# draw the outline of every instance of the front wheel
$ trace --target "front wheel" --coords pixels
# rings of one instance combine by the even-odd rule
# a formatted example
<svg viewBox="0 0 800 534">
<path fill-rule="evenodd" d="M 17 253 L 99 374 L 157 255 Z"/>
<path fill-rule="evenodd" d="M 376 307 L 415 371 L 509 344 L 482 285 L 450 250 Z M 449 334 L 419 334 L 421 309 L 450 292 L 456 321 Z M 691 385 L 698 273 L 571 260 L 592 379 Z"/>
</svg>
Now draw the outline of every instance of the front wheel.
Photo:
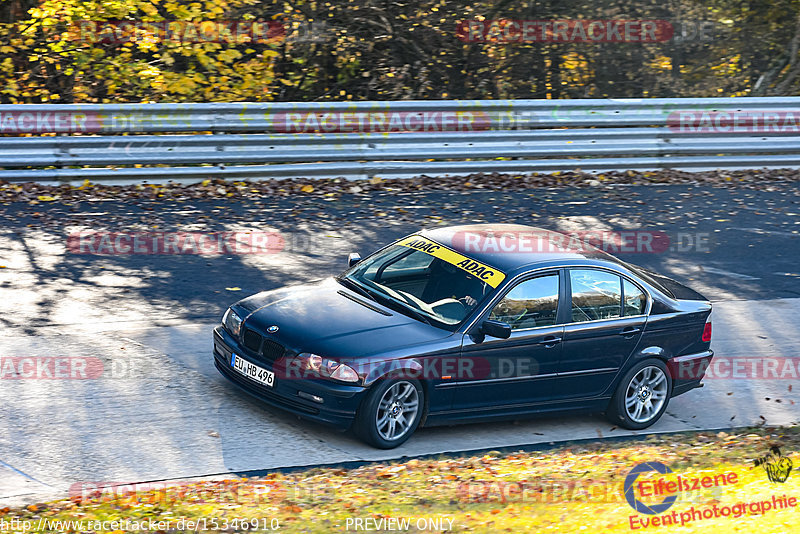
<svg viewBox="0 0 800 534">
<path fill-rule="evenodd" d="M 405 442 L 416 429 L 420 421 L 424 404 L 424 395 L 422 387 L 417 380 L 407 379 L 384 379 L 374 386 L 369 392 L 357 414 L 355 423 L 355 432 L 366 442 L 378 448 L 385 449 L 395 448 Z"/>
<path fill-rule="evenodd" d="M 672 381 L 664 363 L 659 360 L 647 360 L 637 364 L 627 372 L 620 382 L 606 412 L 607 417 L 613 422 L 627 429 L 636 430 L 647 428 L 656 422 L 666 410 L 672 388 Z"/>
</svg>

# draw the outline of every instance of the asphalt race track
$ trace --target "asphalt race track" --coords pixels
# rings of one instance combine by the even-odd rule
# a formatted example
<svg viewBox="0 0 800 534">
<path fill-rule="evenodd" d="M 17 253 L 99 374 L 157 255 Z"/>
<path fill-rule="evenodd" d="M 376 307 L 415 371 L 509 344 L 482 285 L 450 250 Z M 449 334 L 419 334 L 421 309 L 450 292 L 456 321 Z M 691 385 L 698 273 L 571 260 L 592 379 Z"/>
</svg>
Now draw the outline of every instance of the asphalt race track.
<svg viewBox="0 0 800 534">
<path fill-rule="evenodd" d="M 86 380 L 0 379 L 0 503 L 28 502 L 63 494 L 77 483 L 97 481 L 135 482 L 184 478 L 294 466 L 390 459 L 407 456 L 626 435 L 599 416 L 587 415 L 423 429 L 400 448 L 385 452 L 370 448 L 348 433 L 337 433 L 258 404 L 225 381 L 214 368 L 211 356 L 211 331 L 227 304 L 256 291 L 326 276 L 342 268 L 349 251 L 369 252 L 381 244 L 425 226 L 480 221 L 522 222 L 557 230 L 616 229 L 660 230 L 672 236 L 675 246 L 659 254 L 624 254 L 625 259 L 662 271 L 698 289 L 714 302 L 712 347 L 719 358 L 734 358 L 738 366 L 705 381 L 705 387 L 672 400 L 665 416 L 646 433 L 792 423 L 800 420 L 800 328 L 800 198 L 796 187 L 778 186 L 757 190 L 676 186 L 507 192 L 379 194 L 370 206 L 356 195 L 330 202 L 323 199 L 286 199 L 264 204 L 214 200 L 165 205 L 84 202 L 66 209 L 54 220 L 42 222 L 41 207 L 11 204 L 0 207 L 5 223 L 0 233 L 0 297 L 3 304 L 0 358 L 91 357 L 102 361 L 102 375 Z M 269 255 L 233 256 L 160 255 L 154 256 L 103 256 L 70 253 L 65 247 L 68 233 L 88 229 L 122 232 L 152 230 L 163 231 L 276 230 L 288 237 L 285 251 Z M 749 367 L 771 360 L 778 374 Z"/>
</svg>

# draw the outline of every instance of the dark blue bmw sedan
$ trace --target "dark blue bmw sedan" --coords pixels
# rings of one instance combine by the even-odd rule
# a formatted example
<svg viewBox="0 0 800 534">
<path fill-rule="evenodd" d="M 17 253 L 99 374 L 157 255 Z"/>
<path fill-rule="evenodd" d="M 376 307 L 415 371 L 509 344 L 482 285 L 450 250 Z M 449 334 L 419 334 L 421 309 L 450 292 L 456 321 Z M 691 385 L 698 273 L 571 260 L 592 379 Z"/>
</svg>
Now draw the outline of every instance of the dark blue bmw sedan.
<svg viewBox="0 0 800 534">
<path fill-rule="evenodd" d="M 671 279 L 621 261 L 588 243 L 554 232 L 526 226 L 497 224 L 460 226 L 421 231 L 389 245 L 363 259 L 351 253 L 348 269 L 339 276 L 316 283 L 258 293 L 231 306 L 214 332 L 214 363 L 223 375 L 263 401 L 309 419 L 346 429 L 352 427 L 363 440 L 379 448 L 393 448 L 407 440 L 418 426 L 524 417 L 536 413 L 583 410 L 605 412 L 611 421 L 628 429 L 643 429 L 655 423 L 666 410 L 669 399 L 699 386 L 711 359 L 711 305 L 702 295 Z"/>
</svg>

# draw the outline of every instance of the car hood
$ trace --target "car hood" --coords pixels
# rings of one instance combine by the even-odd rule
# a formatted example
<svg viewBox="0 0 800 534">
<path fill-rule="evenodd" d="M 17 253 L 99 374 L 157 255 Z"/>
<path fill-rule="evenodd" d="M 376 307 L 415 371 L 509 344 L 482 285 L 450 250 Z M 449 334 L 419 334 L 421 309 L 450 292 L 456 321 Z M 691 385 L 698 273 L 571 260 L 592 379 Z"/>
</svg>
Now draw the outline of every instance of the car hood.
<svg viewBox="0 0 800 534">
<path fill-rule="evenodd" d="M 270 326 L 278 326 L 277 332 L 265 334 L 294 352 L 311 352 L 330 357 L 348 359 L 370 356 L 425 344 L 451 336 L 452 332 L 423 323 L 349 290 L 330 277 L 318 283 L 288 287 L 256 294 L 241 301 L 234 306 L 244 313 L 243 328 L 255 329 L 262 334 L 267 333 Z"/>
</svg>

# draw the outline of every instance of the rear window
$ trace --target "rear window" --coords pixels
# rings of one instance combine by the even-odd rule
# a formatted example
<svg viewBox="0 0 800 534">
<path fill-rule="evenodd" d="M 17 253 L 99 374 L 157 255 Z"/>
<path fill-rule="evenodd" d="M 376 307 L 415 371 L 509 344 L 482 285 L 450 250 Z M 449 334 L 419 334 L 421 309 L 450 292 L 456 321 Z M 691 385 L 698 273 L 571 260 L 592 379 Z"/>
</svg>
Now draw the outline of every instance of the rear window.
<svg viewBox="0 0 800 534">
<path fill-rule="evenodd" d="M 692 289 L 670 278 L 653 272 L 632 264 L 626 264 L 629 268 L 649 283 L 657 288 L 673 299 L 692 300 L 708 300 L 703 295 Z"/>
<path fill-rule="evenodd" d="M 673 298 L 687 300 L 707 300 L 703 295 L 692 289 L 672 279 L 660 275 L 656 278 L 661 282 L 664 287 L 668 289 Z"/>
</svg>

